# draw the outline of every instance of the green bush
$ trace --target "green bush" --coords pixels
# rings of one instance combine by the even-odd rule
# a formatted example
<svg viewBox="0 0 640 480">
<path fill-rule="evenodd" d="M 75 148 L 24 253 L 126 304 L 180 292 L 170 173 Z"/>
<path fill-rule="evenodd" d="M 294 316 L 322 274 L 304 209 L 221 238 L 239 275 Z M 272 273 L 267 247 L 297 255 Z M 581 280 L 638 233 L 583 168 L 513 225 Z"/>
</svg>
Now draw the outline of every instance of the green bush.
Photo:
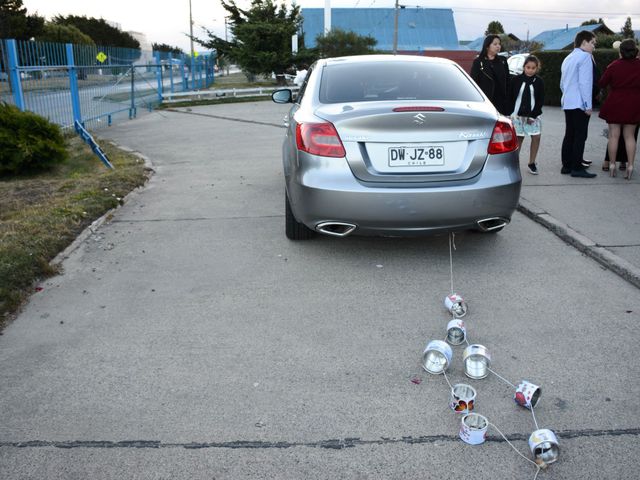
<svg viewBox="0 0 640 480">
<path fill-rule="evenodd" d="M 562 94 L 560 88 L 561 66 L 564 59 L 572 50 L 562 50 L 558 51 L 541 51 L 533 53 L 541 60 L 542 68 L 538 75 L 543 79 L 545 86 L 545 104 L 555 106 L 560 106 L 561 98 Z M 618 58 L 618 51 L 611 49 L 598 49 L 593 52 L 596 64 L 601 76 L 609 64 L 613 61 Z"/>
<path fill-rule="evenodd" d="M 14 106 L 0 102 L 0 176 L 26 174 L 33 173 L 49 169 L 67 159 L 67 153 L 63 136 L 60 128 L 43 117 L 30 112 L 23 112 Z"/>
</svg>

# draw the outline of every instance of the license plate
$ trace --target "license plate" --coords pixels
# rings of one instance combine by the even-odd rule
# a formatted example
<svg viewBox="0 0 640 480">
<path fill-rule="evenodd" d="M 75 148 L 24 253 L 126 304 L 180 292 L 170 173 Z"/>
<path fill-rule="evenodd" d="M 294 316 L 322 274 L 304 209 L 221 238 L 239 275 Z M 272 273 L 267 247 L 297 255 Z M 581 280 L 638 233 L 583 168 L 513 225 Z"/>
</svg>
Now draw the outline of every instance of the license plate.
<svg viewBox="0 0 640 480">
<path fill-rule="evenodd" d="M 418 146 L 414 147 L 389 147 L 388 161 L 389 167 L 422 166 L 442 166 L 445 162 L 445 156 L 444 147 L 440 146 Z"/>
</svg>

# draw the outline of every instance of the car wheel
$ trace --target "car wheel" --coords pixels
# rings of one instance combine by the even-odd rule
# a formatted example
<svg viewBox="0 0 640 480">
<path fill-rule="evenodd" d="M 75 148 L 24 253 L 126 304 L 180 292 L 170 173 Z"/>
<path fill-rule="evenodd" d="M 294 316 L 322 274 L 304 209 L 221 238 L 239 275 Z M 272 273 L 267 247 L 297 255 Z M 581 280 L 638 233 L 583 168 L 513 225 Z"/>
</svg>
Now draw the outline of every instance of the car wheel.
<svg viewBox="0 0 640 480">
<path fill-rule="evenodd" d="M 305 225 L 297 221 L 292 211 L 288 197 L 285 192 L 285 229 L 286 237 L 291 240 L 306 240 L 312 238 L 315 233 Z"/>
</svg>

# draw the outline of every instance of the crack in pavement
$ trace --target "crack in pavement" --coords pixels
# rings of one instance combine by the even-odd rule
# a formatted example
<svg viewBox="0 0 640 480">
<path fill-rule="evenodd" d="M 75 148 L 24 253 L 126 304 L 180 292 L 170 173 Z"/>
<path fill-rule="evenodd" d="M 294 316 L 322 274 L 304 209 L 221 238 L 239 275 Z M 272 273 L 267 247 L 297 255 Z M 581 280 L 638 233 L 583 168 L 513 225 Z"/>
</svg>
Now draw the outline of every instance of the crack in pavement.
<svg viewBox="0 0 640 480">
<path fill-rule="evenodd" d="M 0 447 L 31 448 L 51 447 L 67 449 L 78 448 L 138 448 L 147 449 L 170 448 L 200 449 L 215 448 L 242 449 L 279 449 L 301 447 L 333 449 L 342 449 L 368 445 L 413 444 L 428 444 L 438 442 L 456 442 L 460 440 L 458 436 L 444 435 L 430 435 L 430 436 L 390 438 L 381 437 L 377 440 L 363 440 L 359 438 L 332 439 L 313 442 L 286 442 L 250 441 L 210 442 L 164 443 L 160 441 L 146 440 L 132 440 L 115 442 L 111 441 L 52 441 L 36 440 L 20 442 L 0 442 Z M 596 429 L 555 431 L 557 437 L 564 440 L 589 437 L 640 436 L 640 428 L 604 430 Z M 530 435 L 517 433 L 505 436 L 510 441 L 527 441 Z M 504 443 L 505 439 L 500 436 L 488 436 L 486 442 Z"/>
<path fill-rule="evenodd" d="M 262 122 L 253 120 L 249 120 L 223 116 L 208 114 L 194 112 L 190 112 L 168 108 L 167 111 L 189 115 L 193 115 L 224 120 L 233 121 L 243 123 L 255 124 L 260 125 L 271 126 L 279 128 L 284 128 L 284 125 L 267 122 Z"/>
</svg>

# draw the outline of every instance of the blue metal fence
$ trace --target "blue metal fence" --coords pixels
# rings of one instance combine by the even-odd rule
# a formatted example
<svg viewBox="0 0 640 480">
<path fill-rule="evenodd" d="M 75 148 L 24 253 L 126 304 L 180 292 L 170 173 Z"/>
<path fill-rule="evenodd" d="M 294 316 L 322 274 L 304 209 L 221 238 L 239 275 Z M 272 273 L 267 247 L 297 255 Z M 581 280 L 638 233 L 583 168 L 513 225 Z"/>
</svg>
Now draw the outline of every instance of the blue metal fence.
<svg viewBox="0 0 640 480">
<path fill-rule="evenodd" d="M 0 40 L 0 100 L 39 114 L 58 124 L 64 129 L 73 130 L 76 120 L 89 130 L 109 125 L 118 118 L 134 118 L 140 108 L 150 109 L 162 100 L 164 93 L 208 88 L 214 81 L 215 54 L 209 53 L 195 56 L 119 48 L 12 40 Z"/>
</svg>

